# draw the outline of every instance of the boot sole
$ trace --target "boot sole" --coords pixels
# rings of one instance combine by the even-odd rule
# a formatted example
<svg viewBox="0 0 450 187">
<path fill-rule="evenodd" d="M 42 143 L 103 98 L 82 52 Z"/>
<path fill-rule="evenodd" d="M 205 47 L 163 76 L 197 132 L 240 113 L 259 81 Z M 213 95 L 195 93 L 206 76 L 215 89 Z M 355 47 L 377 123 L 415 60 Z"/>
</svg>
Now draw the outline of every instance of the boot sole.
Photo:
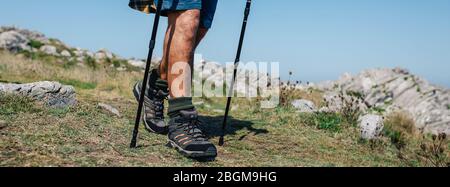
<svg viewBox="0 0 450 187">
<path fill-rule="evenodd" d="M 175 149 L 182 154 L 187 157 L 192 158 L 214 158 L 217 156 L 217 152 L 215 150 L 201 151 L 189 151 L 184 149 L 179 146 L 174 142 L 171 140 L 169 140 L 168 146 Z"/>
<path fill-rule="evenodd" d="M 152 124 L 148 124 L 146 120 L 145 121 L 146 115 L 144 111 L 144 114 L 142 118 L 145 128 L 148 132 L 153 133 L 164 135 L 167 135 L 168 133 L 168 127 L 159 127 Z M 133 91 L 133 93 L 137 102 L 139 102 L 140 96 L 139 82 L 135 84 Z M 145 110 L 145 105 L 144 108 Z"/>
</svg>

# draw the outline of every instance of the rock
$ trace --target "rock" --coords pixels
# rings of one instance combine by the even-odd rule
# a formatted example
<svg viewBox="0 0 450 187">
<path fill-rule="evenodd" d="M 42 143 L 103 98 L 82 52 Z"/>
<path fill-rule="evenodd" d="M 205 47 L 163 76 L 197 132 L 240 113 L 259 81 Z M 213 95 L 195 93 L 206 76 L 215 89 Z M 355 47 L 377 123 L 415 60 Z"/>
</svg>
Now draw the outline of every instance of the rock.
<svg viewBox="0 0 450 187">
<path fill-rule="evenodd" d="M 0 35 L 0 47 L 1 49 L 5 49 L 12 52 L 17 52 L 23 50 L 28 50 L 32 49 L 28 46 L 29 40 L 24 36 L 18 32 L 16 31 L 9 31 L 5 32 L 2 32 Z"/>
<path fill-rule="evenodd" d="M 110 105 L 102 103 L 99 103 L 98 106 L 100 108 L 120 118 L 121 117 L 121 113 L 115 108 Z"/>
<path fill-rule="evenodd" d="M 122 71 L 120 72 L 127 71 L 127 68 L 125 67 L 119 67 L 115 69 L 118 71 Z"/>
<path fill-rule="evenodd" d="M 101 61 L 104 60 L 108 58 L 108 59 L 112 59 L 114 57 L 112 53 L 105 49 L 103 49 L 99 50 L 96 54 L 95 52 L 94 57 L 97 61 Z"/>
<path fill-rule="evenodd" d="M 360 127 L 360 135 L 362 139 L 369 140 L 377 139 L 380 136 L 383 129 L 384 128 L 383 117 L 376 115 L 369 114 L 361 117 L 360 120 L 359 129 Z"/>
<path fill-rule="evenodd" d="M 316 108 L 313 102 L 308 100 L 301 99 L 299 100 L 295 100 L 291 102 L 291 104 L 294 108 L 298 109 L 299 112 L 306 113 L 311 113 L 315 111 L 316 109 Z"/>
<path fill-rule="evenodd" d="M 212 111 L 216 113 L 224 113 L 225 111 L 221 109 L 213 109 Z"/>
<path fill-rule="evenodd" d="M 0 83 L 0 93 L 15 94 L 31 98 L 46 103 L 50 107 L 63 107 L 72 106 L 77 103 L 76 98 L 76 94 L 74 88 L 70 86 L 61 85 L 60 83 L 56 82 L 42 81 L 44 82 L 38 82 L 26 84 L 8 84 Z"/>
<path fill-rule="evenodd" d="M 71 53 L 69 51 L 65 50 L 61 52 L 61 56 L 66 57 L 71 57 Z"/>
<path fill-rule="evenodd" d="M 128 59 L 128 64 L 135 67 L 141 68 L 145 68 L 146 62 L 142 61 L 143 60 L 138 60 L 130 59 L 129 61 Z"/>
<path fill-rule="evenodd" d="M 197 102 L 193 102 L 194 107 L 195 106 L 199 106 L 204 104 L 204 101 L 199 101 Z"/>
<path fill-rule="evenodd" d="M 6 122 L 7 121 L 0 120 L 0 130 L 3 129 L 8 126 Z"/>
<path fill-rule="evenodd" d="M 46 54 L 55 56 L 59 56 L 58 51 L 57 53 L 57 48 L 55 46 L 49 45 L 45 45 L 41 47 L 40 50 L 41 51 L 45 53 Z"/>
<path fill-rule="evenodd" d="M 411 74 L 408 70 L 399 68 L 393 69 L 370 69 L 353 76 L 348 74 L 335 81 L 329 81 L 318 84 L 316 88 L 325 91 L 325 95 L 335 95 L 341 91 L 358 93 L 363 99 L 364 103 L 368 109 L 381 109 L 389 113 L 398 110 L 405 111 L 414 117 L 417 129 L 423 129 L 425 133 L 431 133 L 435 134 L 442 133 L 450 134 L 450 110 L 448 110 L 447 105 L 450 104 L 450 90 L 446 88 L 441 87 L 431 84 L 421 77 Z M 340 103 L 330 103 L 337 106 L 338 108 Z"/>
<path fill-rule="evenodd" d="M 82 49 L 78 47 L 73 51 L 73 54 L 77 57 L 84 57 L 85 51 Z"/>
</svg>

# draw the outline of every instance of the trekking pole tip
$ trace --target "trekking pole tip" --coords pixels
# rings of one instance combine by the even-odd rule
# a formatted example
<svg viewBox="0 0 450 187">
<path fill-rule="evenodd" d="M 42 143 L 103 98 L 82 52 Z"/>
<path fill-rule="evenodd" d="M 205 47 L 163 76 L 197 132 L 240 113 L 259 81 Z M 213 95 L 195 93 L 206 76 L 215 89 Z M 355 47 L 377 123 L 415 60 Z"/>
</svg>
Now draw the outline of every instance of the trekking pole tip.
<svg viewBox="0 0 450 187">
<path fill-rule="evenodd" d="M 131 141 L 130 148 L 137 148 L 137 143 L 138 142 L 134 141 L 132 143 Z"/>
<path fill-rule="evenodd" d="M 219 146 L 223 146 L 224 144 L 224 138 L 222 135 L 219 140 Z"/>
</svg>

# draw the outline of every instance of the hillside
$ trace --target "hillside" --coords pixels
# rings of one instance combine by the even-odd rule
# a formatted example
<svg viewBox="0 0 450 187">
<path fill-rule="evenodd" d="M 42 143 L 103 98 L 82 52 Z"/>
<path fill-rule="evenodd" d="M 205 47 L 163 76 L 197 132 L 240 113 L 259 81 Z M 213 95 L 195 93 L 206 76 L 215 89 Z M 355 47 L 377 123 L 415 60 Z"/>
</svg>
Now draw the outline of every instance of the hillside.
<svg viewBox="0 0 450 187">
<path fill-rule="evenodd" d="M 406 113 L 398 111 L 384 112 L 384 107 L 371 107 L 372 112 L 384 116 L 384 128 L 377 139 L 363 140 L 357 118 L 370 111 L 358 106 L 354 99 L 345 98 L 363 98 L 362 92 L 349 92 L 345 94 L 338 94 L 337 98 L 342 98 L 340 107 L 334 108 L 326 98 L 334 86 L 328 87 L 324 84 L 314 86 L 284 85 L 282 89 L 281 105 L 274 109 L 260 109 L 257 99 L 250 100 L 239 98 L 233 100 L 230 125 L 226 138 L 226 146 L 219 148 L 219 155 L 215 161 L 203 162 L 187 159 L 166 146 L 167 137 L 148 133 L 141 127 L 138 149 L 129 149 L 129 144 L 137 104 L 132 95 L 131 89 L 133 84 L 142 77 L 142 61 L 122 58 L 105 50 L 94 52 L 68 46 L 57 39 L 48 39 L 44 35 L 29 31 L 2 27 L 0 36 L 0 85 L 19 85 L 41 81 L 56 81 L 73 89 L 76 96 L 76 103 L 61 107 L 52 107 L 36 98 L 15 94 L 0 92 L 0 166 L 445 166 L 449 165 L 450 147 L 445 134 L 431 135 L 416 128 L 417 120 Z M 226 99 L 211 99 L 195 98 L 194 102 L 200 113 L 203 127 L 213 143 L 217 144 Z M 302 100 L 310 101 L 314 106 L 311 112 L 298 111 L 302 108 L 292 104 Z M 1 42 L 5 32 L 14 39 L 15 43 Z M 105 109 L 105 105 L 117 109 L 115 113 Z"/>
</svg>

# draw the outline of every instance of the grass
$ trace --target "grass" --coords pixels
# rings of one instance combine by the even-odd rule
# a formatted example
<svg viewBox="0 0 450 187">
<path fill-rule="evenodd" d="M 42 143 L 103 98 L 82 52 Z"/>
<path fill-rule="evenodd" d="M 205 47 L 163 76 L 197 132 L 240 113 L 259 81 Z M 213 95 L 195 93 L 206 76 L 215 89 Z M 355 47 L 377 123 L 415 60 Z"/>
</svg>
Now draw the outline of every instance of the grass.
<svg viewBox="0 0 450 187">
<path fill-rule="evenodd" d="M 415 124 L 414 120 L 408 115 L 406 113 L 400 112 L 395 112 L 397 113 L 390 114 L 385 120 L 384 125 L 385 123 L 385 127 L 383 130 L 384 135 L 390 139 L 392 143 L 393 144 L 399 149 L 403 149 L 406 145 L 409 139 L 416 135 Z"/>
<path fill-rule="evenodd" d="M 226 134 L 226 146 L 218 147 L 219 155 L 214 162 L 199 162 L 185 158 L 172 149 L 166 147 L 167 137 L 148 133 L 141 126 L 139 140 L 139 148 L 135 149 L 128 148 L 137 105 L 131 93 L 132 84 L 141 77 L 143 73 L 130 71 L 120 72 L 100 66 L 95 70 L 86 66 L 76 65 L 67 69 L 56 63 L 14 56 L 8 53 L 0 53 L 0 77 L 7 82 L 31 82 L 45 80 L 59 80 L 77 87 L 78 105 L 68 108 L 52 109 L 28 99 L 9 95 L 0 95 L 0 118 L 6 125 L 2 126 L 0 136 L 0 166 L 157 166 L 161 167 L 186 166 L 198 167 L 203 166 L 263 166 L 337 166 L 423 166 L 427 163 L 419 159 L 413 159 L 416 151 L 420 149 L 420 142 L 413 137 L 405 139 L 406 145 L 401 151 L 403 158 L 399 158 L 399 151 L 389 138 L 385 138 L 376 148 L 360 142 L 358 129 L 347 123 L 341 113 L 324 113 L 300 114 L 290 107 L 281 107 L 274 109 L 260 109 L 257 101 L 238 98 L 233 100 L 230 122 Z M 213 143 L 217 144 L 219 139 L 223 114 L 214 109 L 223 109 L 226 99 L 207 99 L 197 107 L 201 115 L 202 127 Z M 292 93 L 302 98 L 313 100 L 317 105 L 321 105 L 321 92 L 314 90 Z M 114 116 L 97 107 L 98 102 L 106 103 L 116 107 L 121 112 L 122 117 Z M 397 118 L 390 120 L 392 128 L 409 129 L 402 125 L 393 124 L 407 124 L 406 120 Z M 195 97 L 194 103 L 202 99 Z M 294 98 L 294 96 L 285 95 L 289 98 Z"/>
<path fill-rule="evenodd" d="M 339 114 L 335 113 L 319 112 L 320 113 L 304 114 L 303 115 L 303 123 L 307 124 L 308 125 L 317 127 L 319 129 L 325 130 L 333 133 L 337 133 L 341 131 L 342 130 L 343 120 L 341 116 Z"/>
<path fill-rule="evenodd" d="M 29 44 L 28 45 L 33 48 L 39 49 L 43 46 L 45 45 L 42 43 L 42 42 L 34 40 L 30 40 Z"/>
<path fill-rule="evenodd" d="M 4 115 L 6 116 L 11 115 L 15 115 L 20 113 L 29 111 L 33 111 L 36 109 L 33 104 L 33 101 L 29 98 L 0 93 L 0 115 Z"/>
<path fill-rule="evenodd" d="M 59 80 L 60 83 L 68 85 L 71 85 L 77 88 L 89 90 L 90 89 L 94 89 L 98 86 L 97 85 L 96 83 L 85 82 L 77 80 L 71 79 L 67 80 Z"/>
</svg>

